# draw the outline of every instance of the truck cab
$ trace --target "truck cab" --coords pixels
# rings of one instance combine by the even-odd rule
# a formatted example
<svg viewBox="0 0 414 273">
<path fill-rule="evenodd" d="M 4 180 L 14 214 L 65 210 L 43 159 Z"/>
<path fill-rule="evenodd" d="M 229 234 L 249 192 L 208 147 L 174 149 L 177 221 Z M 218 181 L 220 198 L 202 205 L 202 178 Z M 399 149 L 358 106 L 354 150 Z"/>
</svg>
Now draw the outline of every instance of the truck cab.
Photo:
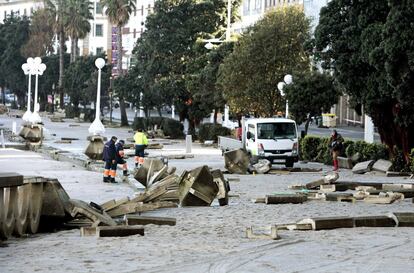
<svg viewBox="0 0 414 273">
<path fill-rule="evenodd" d="M 243 137 L 244 145 L 246 150 L 253 158 L 262 159 L 267 159 L 272 163 L 275 161 L 284 161 L 286 167 L 293 167 L 294 163 L 298 161 L 299 156 L 298 143 L 298 133 L 296 124 L 294 120 L 282 118 L 261 118 L 257 119 L 249 119 L 245 121 L 243 131 L 244 136 Z"/>
</svg>

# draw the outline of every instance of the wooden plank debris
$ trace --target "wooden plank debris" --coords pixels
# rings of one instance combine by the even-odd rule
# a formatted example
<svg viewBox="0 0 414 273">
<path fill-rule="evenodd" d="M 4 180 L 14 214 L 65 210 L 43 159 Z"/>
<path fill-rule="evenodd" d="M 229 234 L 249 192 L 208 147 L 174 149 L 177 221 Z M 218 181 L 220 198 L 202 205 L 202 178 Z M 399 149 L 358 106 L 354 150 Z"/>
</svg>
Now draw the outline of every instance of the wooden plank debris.
<svg viewBox="0 0 414 273">
<path fill-rule="evenodd" d="M 346 228 L 353 228 L 354 226 L 354 219 L 351 217 L 318 217 L 316 218 L 310 218 L 304 219 L 298 222 L 298 224 L 309 224 L 311 225 L 313 230 L 323 230 L 327 229 Z"/>
</svg>

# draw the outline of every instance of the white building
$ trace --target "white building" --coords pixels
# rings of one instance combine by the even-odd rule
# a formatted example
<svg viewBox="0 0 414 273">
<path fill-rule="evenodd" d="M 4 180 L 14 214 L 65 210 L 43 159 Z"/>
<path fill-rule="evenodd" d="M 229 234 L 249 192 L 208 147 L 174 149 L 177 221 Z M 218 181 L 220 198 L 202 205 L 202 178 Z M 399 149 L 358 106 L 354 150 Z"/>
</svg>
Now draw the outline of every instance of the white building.
<svg viewBox="0 0 414 273">
<path fill-rule="evenodd" d="M 113 28 L 103 10 L 99 0 L 92 0 L 92 12 L 93 18 L 90 22 L 91 26 L 91 31 L 85 39 L 79 41 L 80 55 L 96 54 L 106 52 L 109 60 L 111 60 L 115 50 L 112 46 L 116 44 L 114 38 Z M 123 29 L 123 47 L 124 51 L 123 60 L 123 68 L 127 69 L 132 61 L 132 51 L 136 41 L 144 30 L 146 17 L 153 12 L 154 4 L 154 0 L 135 0 L 136 9 L 134 10 L 128 23 Z M 23 16 L 31 16 L 35 10 L 44 7 L 43 0 L 0 0 L 0 22 L 12 14 Z M 70 51 L 70 42 L 67 42 L 68 51 Z"/>
<path fill-rule="evenodd" d="M 330 0 L 243 0 L 239 8 L 240 22 L 236 22 L 232 27 L 235 32 L 242 32 L 244 29 L 258 21 L 268 11 L 280 7 L 290 5 L 298 5 L 302 7 L 306 15 L 312 19 L 312 29 L 314 29 L 318 23 L 319 19 L 319 13 L 321 8 L 327 4 Z"/>
</svg>

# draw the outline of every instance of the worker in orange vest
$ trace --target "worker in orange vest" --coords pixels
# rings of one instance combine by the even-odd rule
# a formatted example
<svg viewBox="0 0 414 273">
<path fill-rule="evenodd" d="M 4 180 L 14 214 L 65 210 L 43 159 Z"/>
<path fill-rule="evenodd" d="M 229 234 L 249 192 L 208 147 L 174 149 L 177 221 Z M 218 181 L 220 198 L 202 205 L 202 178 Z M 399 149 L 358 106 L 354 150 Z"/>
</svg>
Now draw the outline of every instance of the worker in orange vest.
<svg viewBox="0 0 414 273">
<path fill-rule="evenodd" d="M 139 128 L 135 134 L 134 136 L 135 146 L 135 166 L 138 167 L 140 166 L 144 163 L 145 149 L 146 148 L 148 144 L 148 140 L 145 134 L 146 133 L 143 133 L 142 129 Z"/>
</svg>

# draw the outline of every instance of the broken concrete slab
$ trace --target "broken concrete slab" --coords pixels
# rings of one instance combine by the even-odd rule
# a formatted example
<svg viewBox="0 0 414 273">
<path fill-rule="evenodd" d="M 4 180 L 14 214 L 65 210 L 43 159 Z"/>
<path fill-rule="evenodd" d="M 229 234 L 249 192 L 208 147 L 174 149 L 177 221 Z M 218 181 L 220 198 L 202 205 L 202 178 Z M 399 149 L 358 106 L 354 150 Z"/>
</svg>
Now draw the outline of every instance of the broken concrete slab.
<svg viewBox="0 0 414 273">
<path fill-rule="evenodd" d="M 82 237 L 86 236 L 105 237 L 124 237 L 134 235 L 139 235 L 144 236 L 144 228 L 140 226 L 103 226 L 99 227 L 82 227 L 80 231 Z"/>
<path fill-rule="evenodd" d="M 374 164 L 373 163 L 372 170 L 385 173 L 390 170 L 391 166 L 392 166 L 392 162 L 388 160 L 379 159 Z"/>
<path fill-rule="evenodd" d="M 15 187 L 23 185 L 23 175 L 17 173 L 11 172 L 0 172 L 0 187 Z"/>
<path fill-rule="evenodd" d="M 352 172 L 355 174 L 363 174 L 367 172 L 370 172 L 372 169 L 373 163 L 374 165 L 374 160 L 368 160 L 370 161 L 366 161 L 358 163 L 352 168 Z"/>
<path fill-rule="evenodd" d="M 119 206 L 109 211 L 108 210 L 108 215 L 112 217 L 122 216 L 127 214 L 141 212 L 150 211 L 162 208 L 173 208 L 177 207 L 177 204 L 173 202 L 165 201 L 161 201 L 163 202 L 145 203 L 138 203 L 130 202 Z"/>
<path fill-rule="evenodd" d="M 307 197 L 306 195 L 296 194 L 277 194 L 273 195 L 267 195 L 265 198 L 266 205 L 267 204 L 289 204 L 287 203 L 295 204 L 299 204 L 304 202 L 307 201 Z"/>
<path fill-rule="evenodd" d="M 250 227 L 246 229 L 246 237 L 250 239 L 270 239 L 274 240 L 279 239 L 279 237 L 277 233 L 277 227 L 274 225 L 266 227 L 255 227 L 253 230 L 253 227 Z"/>
<path fill-rule="evenodd" d="M 147 216 L 127 215 L 125 217 L 125 221 L 126 225 L 146 225 L 150 224 L 159 225 L 164 225 L 175 226 L 176 224 L 176 218 L 166 217 Z"/>
<path fill-rule="evenodd" d="M 271 168 L 271 163 L 269 160 L 263 159 L 259 159 L 257 163 L 250 166 L 249 168 L 249 172 L 254 172 L 258 174 L 263 174 L 268 173 Z"/>
<path fill-rule="evenodd" d="M 43 183 L 43 197 L 42 214 L 41 212 L 42 217 L 54 217 L 63 218 L 67 216 L 72 212 L 73 206 L 71 202 L 69 196 L 60 183 L 57 179 L 49 179 L 47 182 Z"/>
<path fill-rule="evenodd" d="M 334 192 L 336 191 L 336 187 L 335 184 L 329 184 L 325 185 L 320 185 L 320 191 L 323 192 Z"/>
<path fill-rule="evenodd" d="M 337 172 L 333 172 L 326 175 L 322 178 L 311 182 L 306 184 L 305 187 L 308 189 L 315 189 L 319 187 L 320 187 L 320 185 L 330 184 L 335 182 L 339 179 L 339 175 Z"/>
<path fill-rule="evenodd" d="M 250 163 L 250 159 L 246 151 L 242 150 L 243 149 L 239 149 L 237 150 L 229 151 L 224 153 L 225 168 L 231 173 L 242 174 L 246 174 L 248 167 Z"/>
<path fill-rule="evenodd" d="M 266 203 L 266 198 L 264 197 L 261 197 L 252 199 L 250 200 L 254 203 L 264 203 L 262 204 Z"/>
<path fill-rule="evenodd" d="M 388 216 L 394 218 L 392 219 L 396 220 L 398 228 L 399 227 L 414 227 L 414 212 L 395 212 L 388 214 Z"/>
<path fill-rule="evenodd" d="M 351 217 L 318 217 L 316 218 L 312 218 L 304 219 L 298 222 L 297 224 L 309 224 L 311 225 L 313 230 L 324 230 L 328 229 L 347 228 L 353 228 L 354 226 L 354 219 Z"/>
<path fill-rule="evenodd" d="M 354 165 L 352 159 L 350 158 L 342 157 L 338 157 L 338 162 L 339 168 L 350 169 L 352 169 Z"/>
<path fill-rule="evenodd" d="M 336 201 L 345 200 L 347 198 L 352 198 L 353 196 L 353 194 L 351 193 L 340 193 L 334 192 L 336 193 L 325 193 L 326 201 Z"/>
<path fill-rule="evenodd" d="M 387 171 L 386 174 L 387 177 L 409 177 L 413 174 L 412 173 L 408 172 L 399 172 Z"/>
<path fill-rule="evenodd" d="M 229 198 L 228 195 L 229 190 L 230 192 L 230 187 L 229 183 L 224 177 L 223 173 L 218 169 L 214 170 L 212 170 L 211 173 L 213 177 L 214 182 L 216 183 L 219 189 L 217 196 L 220 206 L 223 206 L 228 205 Z"/>
<path fill-rule="evenodd" d="M 105 225 L 111 226 L 115 226 L 117 225 L 115 221 L 105 212 L 102 213 L 85 202 L 80 200 L 70 199 L 70 201 L 73 206 L 71 213 L 70 213 L 72 217 L 76 217 L 79 214 L 84 216 L 94 222 L 93 226 L 97 226 L 102 224 Z"/>
<path fill-rule="evenodd" d="M 100 205 L 104 211 L 108 211 L 113 209 L 117 207 L 130 201 L 130 199 L 129 197 L 125 197 L 117 200 L 110 200 Z"/>
<path fill-rule="evenodd" d="M 386 193 L 382 193 L 379 195 L 371 195 L 367 196 L 364 200 L 364 202 L 374 204 L 390 204 L 396 202 L 394 201 L 399 201 L 404 199 L 404 195 L 402 193 L 392 192 L 388 192 Z"/>
<path fill-rule="evenodd" d="M 354 217 L 354 226 L 357 227 L 393 227 L 397 226 L 397 225 L 396 221 L 392 218 L 387 216 L 357 216 L 359 217 Z"/>
<path fill-rule="evenodd" d="M 179 198 L 181 206 L 210 206 L 210 205 L 217 195 L 219 189 L 212 176 L 207 166 L 203 166 L 189 171 L 184 171 L 179 180 Z"/>
<path fill-rule="evenodd" d="M 392 191 L 405 190 L 403 189 L 409 190 L 413 190 L 414 192 L 414 184 L 403 184 L 398 183 L 394 184 L 382 184 L 382 190 L 387 191 Z"/>
</svg>

